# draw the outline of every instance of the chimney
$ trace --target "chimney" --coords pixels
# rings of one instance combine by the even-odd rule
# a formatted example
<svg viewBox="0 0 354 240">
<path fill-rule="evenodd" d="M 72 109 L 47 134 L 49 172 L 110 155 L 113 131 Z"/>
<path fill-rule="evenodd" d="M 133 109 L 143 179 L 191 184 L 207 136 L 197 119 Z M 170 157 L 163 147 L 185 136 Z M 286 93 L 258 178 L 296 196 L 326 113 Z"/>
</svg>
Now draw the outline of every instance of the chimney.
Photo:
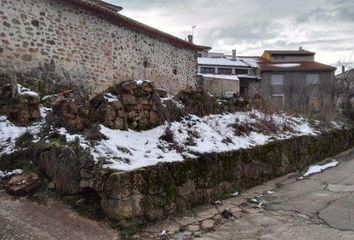
<svg viewBox="0 0 354 240">
<path fill-rule="evenodd" d="M 343 64 L 342 68 L 342 72 L 344 75 L 345 71 L 345 66 Z"/>
<path fill-rule="evenodd" d="M 193 43 L 193 35 L 188 35 L 188 42 Z"/>
<path fill-rule="evenodd" d="M 232 50 L 232 61 L 236 61 L 236 50 Z"/>
</svg>

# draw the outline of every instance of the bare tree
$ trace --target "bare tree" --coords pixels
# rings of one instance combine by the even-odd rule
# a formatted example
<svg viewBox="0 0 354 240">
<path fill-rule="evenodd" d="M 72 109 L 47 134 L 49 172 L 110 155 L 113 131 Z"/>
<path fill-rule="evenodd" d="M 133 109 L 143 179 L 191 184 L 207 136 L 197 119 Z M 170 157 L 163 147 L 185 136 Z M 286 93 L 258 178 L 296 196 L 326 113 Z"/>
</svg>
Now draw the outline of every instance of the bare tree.
<svg viewBox="0 0 354 240">
<path fill-rule="evenodd" d="M 335 82 L 335 86 L 337 103 L 337 107 L 341 108 L 343 111 L 343 113 L 350 116 L 354 114 L 352 101 L 354 97 L 354 72 L 353 65 L 354 64 L 349 61 L 343 61 L 343 60 L 338 62 L 338 66 L 342 69 L 342 73 L 336 76 Z"/>
</svg>

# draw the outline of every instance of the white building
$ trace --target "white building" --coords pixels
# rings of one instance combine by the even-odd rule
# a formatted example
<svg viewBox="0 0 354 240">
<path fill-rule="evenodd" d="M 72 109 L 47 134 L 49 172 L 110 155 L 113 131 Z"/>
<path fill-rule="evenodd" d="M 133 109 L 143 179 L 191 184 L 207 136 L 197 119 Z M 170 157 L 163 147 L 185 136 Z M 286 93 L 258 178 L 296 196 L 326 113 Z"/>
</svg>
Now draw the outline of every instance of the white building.
<svg viewBox="0 0 354 240">
<path fill-rule="evenodd" d="M 260 70 L 257 62 L 259 57 L 236 57 L 236 50 L 232 50 L 232 55 L 226 55 L 222 53 L 203 52 L 199 53 L 198 62 L 198 74 L 203 77 L 203 85 L 205 89 L 218 95 L 227 96 L 231 93 L 235 93 L 245 97 L 249 96 L 249 86 L 252 81 L 260 81 Z M 239 81 L 238 84 L 231 84 L 227 81 Z M 213 86 L 214 91 L 207 86 Z M 213 82 L 210 84 L 211 78 Z"/>
</svg>

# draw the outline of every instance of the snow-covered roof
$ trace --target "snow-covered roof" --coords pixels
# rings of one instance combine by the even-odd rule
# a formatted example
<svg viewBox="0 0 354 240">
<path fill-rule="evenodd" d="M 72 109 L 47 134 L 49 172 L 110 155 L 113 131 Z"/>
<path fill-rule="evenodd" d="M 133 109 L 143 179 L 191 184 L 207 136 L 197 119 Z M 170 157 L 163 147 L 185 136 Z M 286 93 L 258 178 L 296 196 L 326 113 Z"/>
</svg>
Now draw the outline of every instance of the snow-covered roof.
<svg viewBox="0 0 354 240">
<path fill-rule="evenodd" d="M 257 63 L 264 61 L 259 57 L 238 57 L 239 60 L 244 62 L 250 66 L 251 67 L 255 68 L 259 68 L 259 64 Z"/>
<path fill-rule="evenodd" d="M 248 79 L 256 79 L 260 80 L 260 77 L 253 75 L 237 75 L 238 78 L 241 79 L 239 78 Z"/>
<path fill-rule="evenodd" d="M 277 64 L 270 64 L 275 67 L 287 68 L 291 68 L 300 66 L 302 64 L 296 63 L 281 63 Z"/>
<path fill-rule="evenodd" d="M 215 58 L 201 57 L 199 58 L 198 59 L 198 64 L 201 65 L 214 65 L 221 66 L 240 67 L 250 67 L 250 65 L 239 59 L 237 59 L 234 61 L 230 59 L 226 58 Z"/>
<path fill-rule="evenodd" d="M 214 74 L 198 74 L 204 77 L 212 78 L 216 79 L 227 80 L 239 81 L 239 77 L 238 79 L 237 75 L 230 75 Z"/>
</svg>

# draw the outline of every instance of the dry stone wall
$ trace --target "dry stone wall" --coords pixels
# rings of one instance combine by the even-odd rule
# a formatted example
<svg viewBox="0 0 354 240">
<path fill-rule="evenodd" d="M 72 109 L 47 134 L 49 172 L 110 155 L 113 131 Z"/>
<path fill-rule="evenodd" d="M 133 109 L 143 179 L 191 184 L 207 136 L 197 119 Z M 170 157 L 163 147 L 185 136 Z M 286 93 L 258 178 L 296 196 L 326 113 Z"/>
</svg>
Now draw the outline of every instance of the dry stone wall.
<svg viewBox="0 0 354 240">
<path fill-rule="evenodd" d="M 17 124 L 23 126 L 27 125 L 34 121 L 38 121 L 41 117 L 39 108 L 40 102 L 40 97 L 37 93 L 33 92 L 29 89 L 24 88 L 20 86 L 15 86 L 16 90 L 10 85 L 0 86 L 0 115 L 6 115 L 9 119 L 13 121 Z"/>
<path fill-rule="evenodd" d="M 52 76 L 56 85 L 59 81 L 66 85 L 78 85 L 89 92 L 97 93 L 120 81 L 127 80 L 148 79 L 154 82 L 156 87 L 163 88 L 175 93 L 182 89 L 194 87 L 196 83 L 197 55 L 195 51 L 176 47 L 165 41 L 160 40 L 132 30 L 123 26 L 118 26 L 63 1 L 51 0 L 0 0 L 0 67 L 6 72 L 10 67 L 12 72 L 21 71 L 48 71 L 52 74 L 43 74 L 36 74 L 44 81 L 50 81 Z"/>
<path fill-rule="evenodd" d="M 353 146 L 354 140 L 354 130 L 337 130 L 316 136 L 302 136 L 286 140 L 273 142 L 266 145 L 249 149 L 220 153 L 203 154 L 199 159 L 187 160 L 182 162 L 164 163 L 130 172 L 112 172 L 105 182 L 102 194 L 102 208 L 109 217 L 123 224 L 140 223 L 147 221 L 154 221 L 185 210 L 197 205 L 222 199 L 232 193 L 239 192 L 262 183 L 273 178 L 292 172 L 303 169 L 312 163 L 335 155 Z"/>
<path fill-rule="evenodd" d="M 79 96 L 78 93 L 71 92 L 54 95 L 49 99 L 47 104 L 52 106 L 53 112 L 51 119 L 64 126 L 69 130 L 75 132 L 81 132 L 91 128 L 96 124 L 102 124 L 110 128 L 123 130 L 128 128 L 138 130 L 150 129 L 163 122 L 164 118 L 159 114 L 159 110 L 162 112 L 167 109 L 162 109 L 160 100 L 151 81 L 139 81 L 126 81 L 111 87 L 91 100 Z"/>
</svg>

